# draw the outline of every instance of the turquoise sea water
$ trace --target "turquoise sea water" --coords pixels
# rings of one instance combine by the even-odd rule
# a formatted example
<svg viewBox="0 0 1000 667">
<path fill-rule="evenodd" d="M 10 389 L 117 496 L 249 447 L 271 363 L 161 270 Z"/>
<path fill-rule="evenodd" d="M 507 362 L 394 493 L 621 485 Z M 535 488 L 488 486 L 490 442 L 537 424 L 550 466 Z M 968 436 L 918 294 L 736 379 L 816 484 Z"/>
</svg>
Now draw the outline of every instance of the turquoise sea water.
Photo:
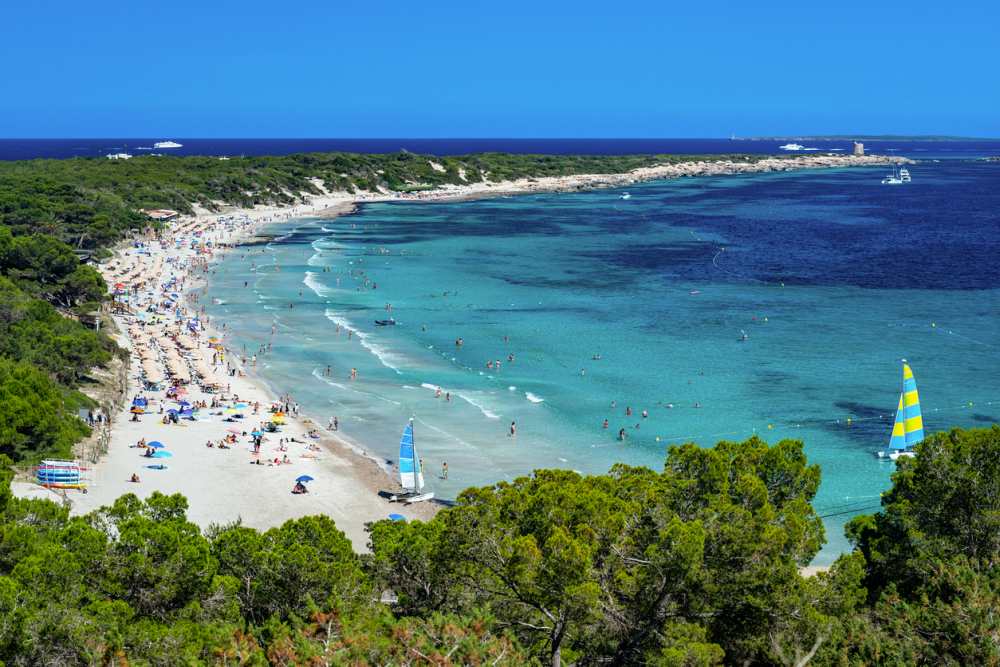
<svg viewBox="0 0 1000 667">
<path fill-rule="evenodd" d="M 659 467 L 670 444 L 750 437 L 803 439 L 810 460 L 823 466 L 823 484 L 815 505 L 827 522 L 828 544 L 817 562 L 828 562 L 846 547 L 841 527 L 854 513 L 873 510 L 894 466 L 872 456 L 887 440 L 900 383 L 900 358 L 908 358 L 916 374 L 928 430 L 989 424 L 1000 419 L 1000 222 L 1000 164 L 947 160 L 914 166 L 911 186 L 880 186 L 881 170 L 864 169 L 693 179 L 631 186 L 629 200 L 616 191 L 526 196 L 458 203 L 372 204 L 336 220 L 304 219 L 273 226 L 273 242 L 245 247 L 217 264 L 205 302 L 214 321 L 228 323 L 232 343 L 252 353 L 270 340 L 273 350 L 259 359 L 257 372 L 277 391 L 288 391 L 322 425 L 337 414 L 343 434 L 383 459 L 395 461 L 400 431 L 411 416 L 432 489 L 446 499 L 465 487 L 517 476 L 545 466 L 601 473 L 617 461 Z M 388 303 L 398 326 L 378 328 L 373 321 L 389 317 Z M 447 480 L 437 478 L 444 460 L 451 471 Z"/>
</svg>

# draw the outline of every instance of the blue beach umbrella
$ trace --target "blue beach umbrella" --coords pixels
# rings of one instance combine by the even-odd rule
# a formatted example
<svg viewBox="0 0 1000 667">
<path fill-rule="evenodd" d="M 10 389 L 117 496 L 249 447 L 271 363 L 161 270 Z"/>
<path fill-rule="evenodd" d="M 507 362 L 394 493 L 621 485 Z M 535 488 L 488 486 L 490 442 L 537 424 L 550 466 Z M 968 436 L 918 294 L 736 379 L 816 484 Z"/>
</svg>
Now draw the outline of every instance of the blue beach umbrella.
<svg viewBox="0 0 1000 667">
<path fill-rule="evenodd" d="M 165 446 L 164 444 L 159 441 L 154 441 L 147 443 L 147 446 L 156 449 L 164 448 Z"/>
<path fill-rule="evenodd" d="M 156 451 L 152 456 L 152 458 L 169 458 L 173 456 L 170 452 L 163 450 L 165 451 Z"/>
<path fill-rule="evenodd" d="M 191 405 L 190 403 L 184 400 L 179 400 L 181 401 L 177 401 L 178 405 L 182 407 L 186 407 Z"/>
<path fill-rule="evenodd" d="M 296 483 L 297 482 L 303 483 L 312 481 L 315 479 L 308 475 L 302 475 L 295 479 Z"/>
<path fill-rule="evenodd" d="M 393 521 L 406 521 L 406 518 L 402 515 L 395 513 L 388 515 L 388 518 Z"/>
<path fill-rule="evenodd" d="M 249 404 L 243 403 L 242 402 L 234 405 L 235 408 L 240 409 L 244 409 L 250 406 L 247 405 Z"/>
<path fill-rule="evenodd" d="M 263 435 L 263 434 L 264 433 L 259 430 L 255 430 L 251 432 L 251 435 L 255 437 L 259 437 Z"/>
</svg>

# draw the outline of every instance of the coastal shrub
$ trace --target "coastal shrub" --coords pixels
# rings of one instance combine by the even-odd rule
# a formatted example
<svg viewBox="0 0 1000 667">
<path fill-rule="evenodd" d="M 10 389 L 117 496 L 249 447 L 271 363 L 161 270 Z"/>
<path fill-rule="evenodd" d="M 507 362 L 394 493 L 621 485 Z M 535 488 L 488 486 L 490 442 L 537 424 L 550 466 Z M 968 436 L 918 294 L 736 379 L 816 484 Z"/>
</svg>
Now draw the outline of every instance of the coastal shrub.
<svg viewBox="0 0 1000 667">
<path fill-rule="evenodd" d="M 69 457 L 74 443 L 89 433 L 89 427 L 68 408 L 62 389 L 44 373 L 30 364 L 0 357 L 0 453 L 16 461 L 32 461 L 47 457 Z"/>
<path fill-rule="evenodd" d="M 798 570 L 817 550 L 823 534 L 810 504 L 820 478 L 797 442 L 723 442 L 708 450 L 689 445 L 670 449 L 663 471 L 617 465 L 607 475 L 582 476 L 570 471 L 538 470 L 532 476 L 462 492 L 456 505 L 426 522 L 376 522 L 370 526 L 371 553 L 359 557 L 328 517 L 306 517 L 263 532 L 233 524 L 203 533 L 186 518 L 187 502 L 180 495 L 122 496 L 111 506 L 78 518 L 53 501 L 17 499 L 10 494 L 10 459 L 0 456 L 0 660 L 9 665 L 169 664 L 299 664 L 524 665 L 572 663 L 580 665 L 985 665 L 998 663 L 1000 587 L 994 529 L 1000 428 L 935 434 L 897 471 L 880 513 L 853 523 L 849 533 L 862 547 L 839 558 L 829 570 L 807 578 Z M 389 592 L 398 600 L 389 607 L 379 601 Z M 0 359 L 0 373 L 15 362 Z M 890 561 L 904 569 L 882 569 Z"/>
<path fill-rule="evenodd" d="M 29 296 L 19 289 L 9 280 L 0 275 L 0 356 L 30 363 L 40 368 L 67 387 L 75 387 L 93 367 L 106 364 L 118 348 L 106 335 L 96 333 L 79 322 L 62 315 L 47 302 Z"/>
<path fill-rule="evenodd" d="M 807 465 L 800 441 L 783 441 L 772 447 L 755 438 L 742 443 L 724 442 L 709 450 L 690 445 L 670 449 L 663 473 L 620 465 L 606 475 L 585 477 L 569 471 L 539 470 L 533 476 L 462 492 L 455 507 L 440 513 L 429 524 L 373 525 L 371 568 L 381 585 L 398 592 L 400 613 L 426 613 L 431 610 L 463 612 L 482 606 L 527 647 L 553 665 L 565 660 L 583 664 L 626 664 L 689 654 L 710 665 L 724 653 L 729 661 L 768 661 L 775 653 L 769 634 L 780 634 L 811 598 L 797 570 L 817 553 L 823 541 L 822 523 L 810 506 L 819 484 L 819 468 Z M 833 622 L 833 608 L 798 623 L 795 634 L 823 634 L 817 627 Z"/>
</svg>

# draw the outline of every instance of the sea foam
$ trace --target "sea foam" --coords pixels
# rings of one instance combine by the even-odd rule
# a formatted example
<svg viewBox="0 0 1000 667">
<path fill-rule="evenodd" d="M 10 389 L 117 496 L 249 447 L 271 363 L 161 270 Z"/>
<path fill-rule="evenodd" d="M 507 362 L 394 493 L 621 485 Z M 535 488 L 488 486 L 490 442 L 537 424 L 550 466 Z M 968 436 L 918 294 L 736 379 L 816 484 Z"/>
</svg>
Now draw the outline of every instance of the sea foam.
<svg viewBox="0 0 1000 667">
<path fill-rule="evenodd" d="M 371 339 L 371 335 L 358 330 L 352 322 L 345 318 L 328 309 L 325 313 L 328 320 L 338 325 L 347 330 L 353 331 L 353 334 L 358 340 L 361 345 L 378 359 L 382 365 L 398 374 L 402 374 L 397 365 L 404 361 L 401 356 L 389 350 Z"/>
</svg>

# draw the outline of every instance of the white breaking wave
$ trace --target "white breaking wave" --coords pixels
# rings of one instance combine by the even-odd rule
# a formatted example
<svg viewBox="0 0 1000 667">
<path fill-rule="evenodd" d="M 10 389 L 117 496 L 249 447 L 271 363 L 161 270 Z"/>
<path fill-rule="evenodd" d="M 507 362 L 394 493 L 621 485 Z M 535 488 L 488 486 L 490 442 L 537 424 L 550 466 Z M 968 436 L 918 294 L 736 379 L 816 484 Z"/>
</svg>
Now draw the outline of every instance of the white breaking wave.
<svg viewBox="0 0 1000 667">
<path fill-rule="evenodd" d="M 344 329 L 351 330 L 362 346 L 376 357 L 382 365 L 398 374 L 402 374 L 397 365 L 403 363 L 403 358 L 387 349 L 383 346 L 371 340 L 370 334 L 357 330 L 355 326 L 350 321 L 328 309 L 325 313 L 328 320 L 339 325 Z"/>
<path fill-rule="evenodd" d="M 317 279 L 317 273 L 310 271 L 306 271 L 305 276 L 302 282 L 314 292 L 318 297 L 326 297 L 329 292 L 329 288 Z"/>
<path fill-rule="evenodd" d="M 313 249 L 317 251 L 342 249 L 348 247 L 345 245 L 329 239 L 321 239 L 314 241 L 310 244 Z"/>
<path fill-rule="evenodd" d="M 490 410 L 480 403 L 464 394 L 458 393 L 458 397 L 464 400 L 471 405 L 479 409 L 482 414 L 489 419 L 497 420 L 501 418 L 501 416 Z"/>
<path fill-rule="evenodd" d="M 536 395 L 531 392 L 525 392 L 525 396 L 530 402 L 535 403 L 542 403 L 545 399 Z"/>
<path fill-rule="evenodd" d="M 428 383 L 421 383 L 420 387 L 425 388 L 434 391 L 440 390 L 441 388 L 440 386 Z"/>
</svg>

